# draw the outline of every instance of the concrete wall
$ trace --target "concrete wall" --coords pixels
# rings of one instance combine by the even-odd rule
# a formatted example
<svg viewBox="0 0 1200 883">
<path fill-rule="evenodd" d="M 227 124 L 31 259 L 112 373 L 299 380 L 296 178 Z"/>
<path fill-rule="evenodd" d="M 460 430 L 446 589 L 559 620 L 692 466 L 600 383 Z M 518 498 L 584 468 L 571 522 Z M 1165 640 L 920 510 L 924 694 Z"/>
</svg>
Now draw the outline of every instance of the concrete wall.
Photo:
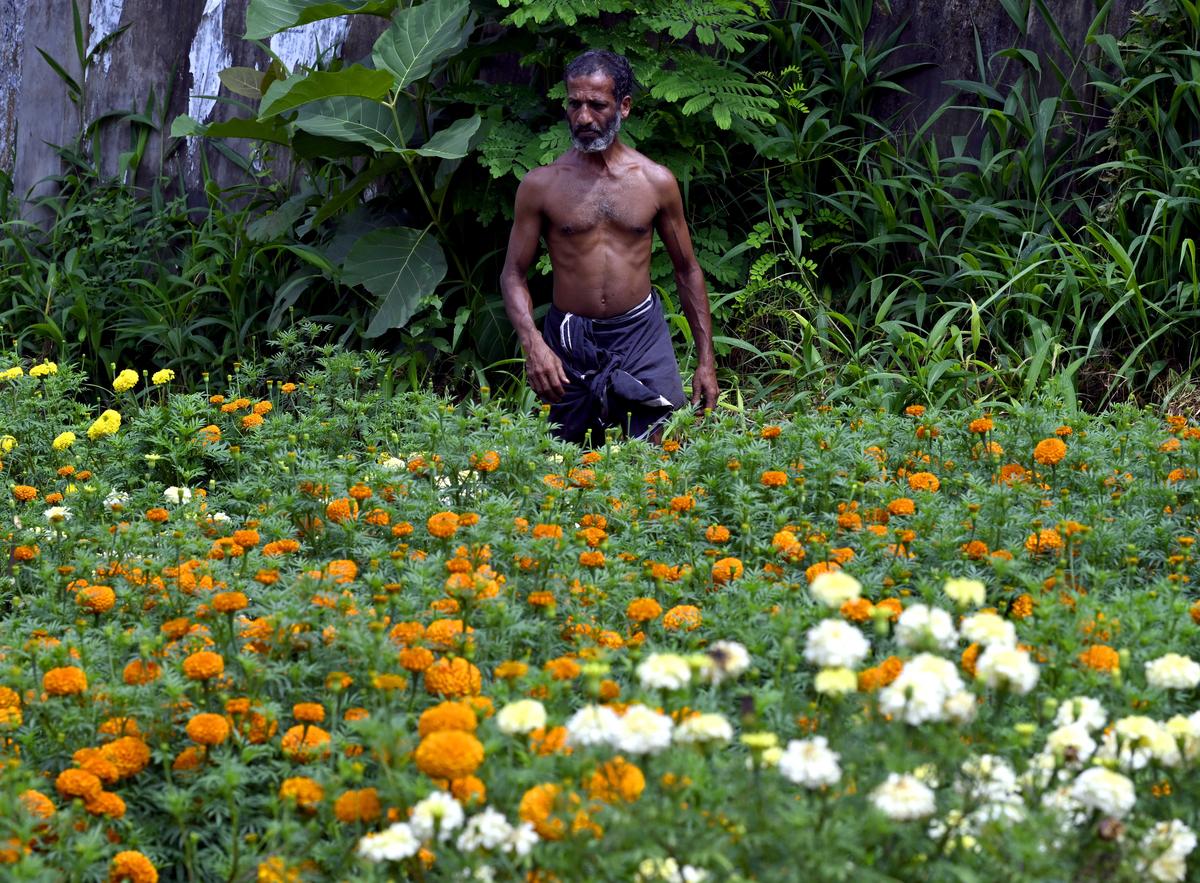
<svg viewBox="0 0 1200 883">
<path fill-rule="evenodd" d="M 0 0 L 0 168 L 13 176 L 17 195 L 38 194 L 48 186 L 42 180 L 59 172 L 59 159 L 46 145 L 72 143 L 86 121 L 110 111 L 145 111 L 152 92 L 156 103 L 151 114 L 167 122 L 184 111 L 202 120 L 231 112 L 205 96 L 222 92 L 216 74 L 230 64 L 264 68 L 267 53 L 242 39 L 247 0 L 78 0 L 89 46 L 121 24 L 130 27 L 88 73 L 82 107 L 70 103 L 65 88 L 36 50 L 42 48 L 78 77 L 80 73 L 73 38 L 70 0 Z M 949 94 L 943 80 L 977 78 L 974 35 L 979 34 L 984 56 L 1018 43 L 1018 30 L 997 0 L 891 0 L 889 13 L 879 3 L 872 33 L 882 34 L 907 20 L 902 42 L 911 44 L 893 56 L 895 64 L 919 62 L 931 65 L 904 80 L 913 95 L 891 97 L 880 113 L 895 111 L 917 122 Z M 353 59 L 365 55 L 384 24 L 379 18 L 356 16 L 322 22 L 275 37 L 271 45 L 289 64 L 314 58 L 317 44 Z M 151 142 L 138 177 L 142 184 L 161 171 L 173 178 L 181 173 L 191 190 L 200 182 L 200 150 L 206 150 L 219 179 L 233 180 L 232 173 L 212 147 L 193 142 L 160 160 L 160 141 Z M 1077 46 L 1094 16 L 1095 0 L 1046 0 L 1061 26 Z M 104 167 L 115 171 L 119 154 L 129 148 L 129 126 L 106 123 L 100 145 Z M 1048 28 L 1033 13 L 1022 45 L 1047 58 L 1058 54 Z M 1108 30 L 1121 33 L 1137 0 L 1114 0 Z M 971 119 L 949 114 L 936 127 L 943 136 L 962 130 Z"/>
</svg>

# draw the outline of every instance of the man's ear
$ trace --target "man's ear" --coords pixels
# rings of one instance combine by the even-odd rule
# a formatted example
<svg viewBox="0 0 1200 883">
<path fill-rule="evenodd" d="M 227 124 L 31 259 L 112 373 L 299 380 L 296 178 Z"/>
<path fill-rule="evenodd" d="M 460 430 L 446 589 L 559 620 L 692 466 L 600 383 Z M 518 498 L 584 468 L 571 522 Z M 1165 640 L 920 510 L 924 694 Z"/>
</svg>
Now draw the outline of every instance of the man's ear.
<svg viewBox="0 0 1200 883">
<path fill-rule="evenodd" d="M 622 119 L 626 119 L 629 115 L 631 110 L 631 96 L 627 95 L 622 100 L 620 106 L 620 111 Z"/>
</svg>

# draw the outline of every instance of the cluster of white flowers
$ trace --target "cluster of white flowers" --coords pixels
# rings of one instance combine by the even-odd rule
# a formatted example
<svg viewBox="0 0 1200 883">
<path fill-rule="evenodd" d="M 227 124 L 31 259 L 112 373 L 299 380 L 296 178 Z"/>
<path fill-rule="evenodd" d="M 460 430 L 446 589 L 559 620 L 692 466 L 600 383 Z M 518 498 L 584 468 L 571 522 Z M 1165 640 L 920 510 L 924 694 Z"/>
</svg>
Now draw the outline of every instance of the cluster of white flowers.
<svg viewBox="0 0 1200 883">
<path fill-rule="evenodd" d="M 933 649 L 948 651 L 954 648 L 959 640 L 951 615 L 941 608 L 931 608 L 927 605 L 917 604 L 904 610 L 897 621 L 895 633 L 897 642 L 903 646 L 912 649 Z"/>
<path fill-rule="evenodd" d="M 1200 664 L 1188 657 L 1175 653 L 1169 653 L 1145 664 L 1145 672 L 1147 683 L 1152 687 L 1162 689 L 1193 689 L 1200 684 Z"/>
<path fill-rule="evenodd" d="M 646 689 L 680 690 L 691 682 L 691 667 L 687 659 L 681 655 L 668 653 L 653 653 L 646 657 L 637 667 L 636 672 L 642 687 Z"/>
<path fill-rule="evenodd" d="M 670 717 L 641 704 L 632 704 L 619 716 L 606 706 L 594 705 L 586 706 L 573 714 L 566 724 L 568 745 L 577 746 L 597 746 L 610 747 L 629 754 L 657 754 L 671 745 L 674 723 Z"/>
<path fill-rule="evenodd" d="M 57 524 L 71 519 L 72 513 L 70 509 L 64 506 L 58 505 L 47 508 L 44 512 L 44 516 L 46 520 L 52 524 Z"/>
<path fill-rule="evenodd" d="M 1136 795 L 1133 782 L 1124 775 L 1101 766 L 1092 766 L 1078 775 L 1070 789 L 1070 797 L 1086 808 L 1099 811 L 1105 815 L 1122 818 L 1132 809 L 1136 801 Z"/>
<path fill-rule="evenodd" d="M 495 720 L 498 728 L 507 735 L 524 735 L 545 726 L 547 719 L 546 711 L 542 703 L 534 699 L 524 699 L 507 704 L 496 713 Z"/>
<path fill-rule="evenodd" d="M 717 742 L 727 742 L 733 739 L 733 728 L 731 723 L 722 715 L 715 713 L 704 713 L 688 717 L 675 728 L 674 738 L 677 743 L 689 744 Z"/>
<path fill-rule="evenodd" d="M 936 812 L 936 798 L 933 790 L 912 774 L 891 773 L 870 795 L 872 805 L 890 819 L 897 821 L 910 821 L 929 817 Z"/>
<path fill-rule="evenodd" d="M 951 720 L 960 723 L 970 720 L 975 712 L 975 697 L 966 690 L 955 664 L 929 653 L 922 653 L 907 663 L 895 681 L 880 691 L 879 702 L 881 710 L 913 726 L 935 721 Z"/>
<path fill-rule="evenodd" d="M 977 613 L 964 619 L 961 624 L 962 636 L 968 641 L 978 643 L 985 648 L 994 646 L 1015 647 L 1017 643 L 1015 627 L 1012 622 L 992 613 Z"/>
<path fill-rule="evenodd" d="M 1025 695 L 1031 691 L 1039 679 L 1039 670 L 1026 651 L 1015 647 L 1000 645 L 993 645 L 986 648 L 976 661 L 977 678 L 991 689 L 1006 689 L 1019 695 Z"/>
<path fill-rule="evenodd" d="M 664 881 L 664 883 L 704 883 L 711 878 L 707 871 L 690 865 L 680 865 L 675 858 L 647 858 L 640 863 L 634 878 L 635 883 L 651 883 L 651 881 Z"/>
<path fill-rule="evenodd" d="M 527 856 L 539 839 L 532 825 L 526 821 L 514 827 L 500 812 L 488 807 L 467 819 L 460 803 L 445 791 L 438 791 L 429 795 L 413 806 L 409 821 L 393 824 L 382 831 L 365 835 L 358 843 L 357 850 L 359 855 L 373 862 L 401 861 L 417 854 L 423 843 L 433 841 L 448 842 L 457 830 L 456 847 L 463 852 L 480 850 L 510 853 L 520 856 Z"/>
<path fill-rule="evenodd" d="M 1197 837 L 1190 827 L 1177 819 L 1166 822 L 1159 822 L 1146 833 L 1140 845 L 1145 858 L 1139 867 L 1140 871 L 1149 875 L 1153 880 L 1174 883 L 1187 879 L 1186 857 L 1197 847 Z"/>
<path fill-rule="evenodd" d="M 1182 759 L 1177 741 L 1165 725 L 1146 716 L 1134 715 L 1118 719 L 1104 734 L 1095 755 L 1096 760 L 1114 762 L 1123 770 L 1140 770 L 1153 761 L 1162 766 L 1177 767 Z"/>
<path fill-rule="evenodd" d="M 810 585 L 810 592 L 817 601 L 832 609 L 838 609 L 846 602 L 860 597 L 862 587 L 859 581 L 852 576 L 840 570 L 821 572 Z"/>
<path fill-rule="evenodd" d="M 1097 731 L 1107 723 L 1107 714 L 1099 700 L 1086 696 L 1075 696 L 1058 705 L 1054 723 L 1060 726 L 1076 723 L 1081 723 L 1088 731 Z"/>
<path fill-rule="evenodd" d="M 870 644 L 857 628 L 839 619 L 825 619 L 807 631 L 804 656 L 807 661 L 823 668 L 856 668 L 866 657 L 870 649 Z"/>
<path fill-rule="evenodd" d="M 165 501 L 174 505 L 184 505 L 190 502 L 192 498 L 192 492 L 189 488 L 183 487 L 172 486 L 165 489 L 163 493 L 163 497 Z"/>
<path fill-rule="evenodd" d="M 806 788 L 813 789 L 836 784 L 841 776 L 840 755 L 828 747 L 827 739 L 823 735 L 804 740 L 791 740 L 776 762 L 781 774 L 790 781 Z"/>
</svg>

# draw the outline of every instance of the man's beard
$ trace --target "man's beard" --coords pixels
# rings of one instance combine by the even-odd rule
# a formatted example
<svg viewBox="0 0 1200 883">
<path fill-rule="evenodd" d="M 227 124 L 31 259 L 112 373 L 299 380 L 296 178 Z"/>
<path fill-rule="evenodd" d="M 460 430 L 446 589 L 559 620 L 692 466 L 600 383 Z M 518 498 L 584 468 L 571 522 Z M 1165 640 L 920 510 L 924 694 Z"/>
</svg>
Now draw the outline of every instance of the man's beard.
<svg viewBox="0 0 1200 883">
<path fill-rule="evenodd" d="M 582 140 L 572 130 L 572 144 L 578 151 L 586 153 L 601 152 L 607 149 L 614 142 L 621 127 L 621 114 L 618 112 L 606 128 L 596 137 L 589 141 Z"/>
</svg>

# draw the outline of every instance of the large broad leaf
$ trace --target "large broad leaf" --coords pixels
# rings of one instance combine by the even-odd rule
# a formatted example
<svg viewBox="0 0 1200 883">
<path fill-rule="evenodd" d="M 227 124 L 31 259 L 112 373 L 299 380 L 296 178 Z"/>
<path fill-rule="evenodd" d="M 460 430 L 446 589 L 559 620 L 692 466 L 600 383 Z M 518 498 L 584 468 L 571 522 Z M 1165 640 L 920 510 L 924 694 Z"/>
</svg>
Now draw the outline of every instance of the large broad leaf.
<svg viewBox="0 0 1200 883">
<path fill-rule="evenodd" d="M 221 83 L 232 93 L 243 97 L 258 99 L 262 98 L 262 85 L 265 73 L 254 68 L 234 66 L 220 71 L 218 75 Z"/>
<path fill-rule="evenodd" d="M 342 280 L 348 284 L 361 284 L 380 299 L 378 308 L 365 333 L 365 337 L 375 337 L 388 330 L 405 326 L 423 298 L 431 295 L 446 273 L 447 267 L 444 254 L 439 244 L 429 231 L 402 227 L 393 227 L 377 230 L 359 239 L 350 252 L 343 267 Z"/>
<path fill-rule="evenodd" d="M 436 133 L 420 148 L 412 151 L 422 156 L 449 159 L 457 159 L 466 156 L 470 148 L 470 141 L 479 128 L 482 120 L 478 115 L 467 119 L 458 120 L 447 128 Z"/>
<path fill-rule="evenodd" d="M 254 119 L 238 118 L 206 124 L 202 124 L 190 116 L 180 115 L 173 120 L 170 133 L 172 137 L 191 137 L 196 136 L 218 138 L 243 138 L 270 142 L 285 145 L 290 142 L 285 128 L 275 121 L 263 122 Z"/>
<path fill-rule="evenodd" d="M 387 95 L 393 84 L 392 75 L 386 71 L 372 70 L 360 65 L 354 65 L 339 71 L 320 71 L 296 74 L 284 80 L 272 83 L 265 93 L 259 111 L 260 120 L 286 112 L 307 103 L 337 96 L 351 96 L 372 99 L 380 99 Z"/>
<path fill-rule="evenodd" d="M 282 30 L 341 15 L 358 13 L 390 16 L 396 7 L 398 0 L 347 0 L 343 2 L 328 2 L 324 0 L 251 0 L 247 6 L 245 40 L 265 39 Z"/>
<path fill-rule="evenodd" d="M 380 102 L 354 97 L 337 96 L 320 102 L 304 109 L 295 121 L 296 127 L 313 135 L 366 144 L 376 151 L 397 152 L 403 150 L 416 125 L 415 113 L 410 102 L 403 99 L 398 103 L 394 115 L 391 107 Z"/>
<path fill-rule="evenodd" d="M 256 219 L 247 225 L 246 230 L 247 237 L 253 242 L 268 242 L 290 233 L 306 208 L 307 195 L 300 194 L 292 197 L 276 209 Z"/>
<path fill-rule="evenodd" d="M 428 74 L 435 62 L 461 48 L 469 34 L 472 25 L 467 19 L 470 8 L 468 0 L 426 0 L 418 5 L 402 10 L 396 14 L 392 26 L 379 37 L 374 46 L 373 57 L 376 66 L 390 71 L 396 78 L 396 87 L 401 89 Z"/>
</svg>

